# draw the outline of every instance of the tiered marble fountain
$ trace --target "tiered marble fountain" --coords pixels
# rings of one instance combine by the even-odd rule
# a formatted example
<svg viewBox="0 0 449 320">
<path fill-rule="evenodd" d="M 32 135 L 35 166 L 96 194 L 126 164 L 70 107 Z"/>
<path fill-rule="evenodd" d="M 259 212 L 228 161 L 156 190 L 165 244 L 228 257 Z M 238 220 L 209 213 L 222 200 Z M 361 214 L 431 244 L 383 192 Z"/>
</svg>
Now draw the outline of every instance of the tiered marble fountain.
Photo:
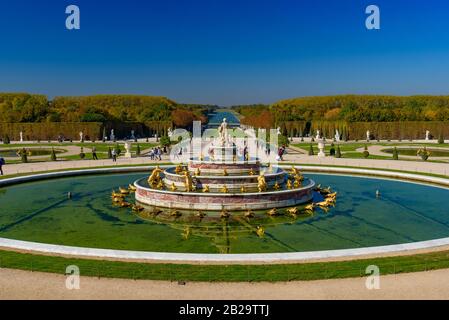
<svg viewBox="0 0 449 320">
<path fill-rule="evenodd" d="M 311 202 L 313 198 L 314 181 L 303 177 L 295 168 L 290 173 L 277 166 L 261 165 L 259 159 L 250 159 L 247 154 L 239 154 L 236 146 L 229 142 L 226 134 L 223 139 L 223 130 L 221 132 L 222 139 L 216 143 L 209 146 L 208 157 L 191 158 L 188 164 L 170 167 L 163 170 L 158 168 L 154 169 L 150 177 L 138 180 L 133 184 L 136 188 L 135 198 L 137 202 L 145 206 L 163 208 L 218 212 L 261 210 L 291 207 Z"/>
</svg>

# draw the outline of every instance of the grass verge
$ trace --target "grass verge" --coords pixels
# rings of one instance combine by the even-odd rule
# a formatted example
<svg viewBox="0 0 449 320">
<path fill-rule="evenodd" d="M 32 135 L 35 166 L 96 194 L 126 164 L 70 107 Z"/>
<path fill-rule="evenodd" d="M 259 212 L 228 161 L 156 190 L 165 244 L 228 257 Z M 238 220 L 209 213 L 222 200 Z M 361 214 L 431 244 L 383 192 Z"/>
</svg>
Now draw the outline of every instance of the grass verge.
<svg viewBox="0 0 449 320">
<path fill-rule="evenodd" d="M 0 251 L 0 267 L 61 274 L 65 274 L 67 266 L 74 265 L 78 266 L 82 276 L 114 278 L 179 281 L 239 282 L 245 282 L 309 280 L 344 278 L 366 276 L 365 269 L 372 264 L 378 266 L 382 275 L 424 271 L 449 268 L 449 251 L 436 252 L 424 254 L 335 262 L 330 262 L 290 264 L 250 265 L 200 265 L 178 264 L 159 264 L 95 260 L 28 254 L 6 251 Z"/>
</svg>

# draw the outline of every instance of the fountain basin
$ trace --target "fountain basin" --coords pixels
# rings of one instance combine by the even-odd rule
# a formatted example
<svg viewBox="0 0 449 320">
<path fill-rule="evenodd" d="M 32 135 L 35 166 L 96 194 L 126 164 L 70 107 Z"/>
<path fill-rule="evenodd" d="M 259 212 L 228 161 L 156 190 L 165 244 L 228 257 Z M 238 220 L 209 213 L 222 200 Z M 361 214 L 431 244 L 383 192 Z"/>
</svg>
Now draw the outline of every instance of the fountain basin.
<svg viewBox="0 0 449 320">
<path fill-rule="evenodd" d="M 135 195 L 136 201 L 145 205 L 171 208 L 176 209 L 201 210 L 210 210 L 214 211 L 229 210 L 256 210 L 287 207 L 301 204 L 305 204 L 311 201 L 313 197 L 313 190 L 316 183 L 312 180 L 308 180 L 306 185 L 298 189 L 262 192 L 236 193 L 213 193 L 191 192 L 160 190 L 152 189 L 147 186 L 146 178 L 135 181 L 134 185 L 137 189 Z"/>
</svg>

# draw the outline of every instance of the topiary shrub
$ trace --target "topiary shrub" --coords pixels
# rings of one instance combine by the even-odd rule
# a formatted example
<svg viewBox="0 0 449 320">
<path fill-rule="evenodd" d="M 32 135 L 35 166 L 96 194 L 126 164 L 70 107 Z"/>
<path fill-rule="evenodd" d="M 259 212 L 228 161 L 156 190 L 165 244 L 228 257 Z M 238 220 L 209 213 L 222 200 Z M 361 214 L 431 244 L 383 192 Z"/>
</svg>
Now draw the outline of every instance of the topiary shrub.
<svg viewBox="0 0 449 320">
<path fill-rule="evenodd" d="M 140 146 L 141 145 L 137 144 L 136 151 L 136 155 L 139 156 L 140 156 L 141 152 Z"/>
<path fill-rule="evenodd" d="M 51 161 L 57 161 L 57 158 L 56 153 L 54 149 L 55 148 L 52 148 L 51 153 Z"/>
<path fill-rule="evenodd" d="M 80 155 L 80 159 L 83 160 L 85 157 L 85 155 L 83 147 L 81 147 L 79 157 Z"/>
<path fill-rule="evenodd" d="M 309 151 L 309 156 L 313 156 L 314 154 L 313 146 L 314 145 L 310 144 Z"/>
<path fill-rule="evenodd" d="M 399 154 L 397 148 L 398 147 L 394 147 L 393 152 L 393 160 L 399 160 Z"/>
<path fill-rule="evenodd" d="M 445 142 L 444 138 L 442 134 L 440 134 L 438 140 L 438 144 L 444 144 Z"/>
<path fill-rule="evenodd" d="M 363 156 L 365 159 L 369 157 L 370 153 L 369 153 L 367 145 L 365 145 L 363 153 Z"/>
<path fill-rule="evenodd" d="M 121 152 L 120 146 L 117 142 L 116 145 L 116 149 L 115 147 L 117 156 L 120 156 Z"/>
<path fill-rule="evenodd" d="M 3 138 L 3 143 L 6 144 L 10 144 L 10 139 L 8 135 L 5 135 L 4 140 Z"/>
<path fill-rule="evenodd" d="M 108 149 L 108 159 L 112 159 L 112 150 L 110 146 Z"/>
<path fill-rule="evenodd" d="M 337 145 L 336 153 L 335 154 L 335 158 L 340 158 L 342 157 L 341 150 L 339 145 Z"/>
<path fill-rule="evenodd" d="M 330 156 L 335 156 L 336 151 L 335 148 L 334 143 L 331 144 L 330 153 L 329 151 Z"/>
</svg>

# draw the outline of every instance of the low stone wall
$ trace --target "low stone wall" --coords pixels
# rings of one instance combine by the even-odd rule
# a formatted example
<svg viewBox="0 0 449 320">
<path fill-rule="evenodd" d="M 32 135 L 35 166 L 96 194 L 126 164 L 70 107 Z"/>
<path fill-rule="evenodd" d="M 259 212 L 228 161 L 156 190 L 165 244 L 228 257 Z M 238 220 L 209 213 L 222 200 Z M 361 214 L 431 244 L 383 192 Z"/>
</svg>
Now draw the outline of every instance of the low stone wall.
<svg viewBox="0 0 449 320">
<path fill-rule="evenodd" d="M 153 206 L 182 209 L 195 210 L 250 210 L 258 210 L 293 206 L 306 203 L 311 201 L 313 196 L 312 191 L 315 186 L 315 182 L 310 180 L 308 185 L 298 189 L 278 191 L 255 193 L 234 194 L 230 193 L 203 193 L 193 192 L 187 193 L 162 190 L 156 190 L 144 187 L 142 184 L 143 178 L 133 183 L 137 188 L 135 195 L 137 201 L 143 204 Z"/>
</svg>

